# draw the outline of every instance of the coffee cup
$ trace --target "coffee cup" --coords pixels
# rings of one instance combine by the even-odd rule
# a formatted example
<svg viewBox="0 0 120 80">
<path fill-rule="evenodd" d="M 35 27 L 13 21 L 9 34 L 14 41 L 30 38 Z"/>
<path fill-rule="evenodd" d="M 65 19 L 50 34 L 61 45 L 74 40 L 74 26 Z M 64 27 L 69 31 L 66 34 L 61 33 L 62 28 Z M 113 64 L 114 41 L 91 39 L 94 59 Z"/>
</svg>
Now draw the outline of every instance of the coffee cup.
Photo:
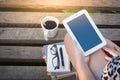
<svg viewBox="0 0 120 80">
<path fill-rule="evenodd" d="M 48 16 L 44 17 L 41 21 L 41 26 L 43 30 L 44 34 L 44 37 L 47 42 L 48 40 L 48 38 L 52 38 L 55 37 L 56 33 L 57 35 L 58 30 L 59 20 L 55 17 L 51 16 Z"/>
</svg>

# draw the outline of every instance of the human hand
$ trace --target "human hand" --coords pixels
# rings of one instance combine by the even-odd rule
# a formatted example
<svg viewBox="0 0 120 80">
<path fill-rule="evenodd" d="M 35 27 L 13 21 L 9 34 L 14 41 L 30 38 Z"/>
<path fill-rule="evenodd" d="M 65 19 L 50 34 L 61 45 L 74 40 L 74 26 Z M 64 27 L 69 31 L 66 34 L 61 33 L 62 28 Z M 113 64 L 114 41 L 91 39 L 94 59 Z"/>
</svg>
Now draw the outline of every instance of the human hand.
<svg viewBox="0 0 120 80">
<path fill-rule="evenodd" d="M 110 40 L 106 39 L 107 44 L 106 47 L 113 49 L 117 51 L 120 52 L 120 47 L 118 46 Z M 119 53 L 119 54 L 120 54 L 120 53 Z"/>
<path fill-rule="evenodd" d="M 79 78 L 79 80 L 95 80 L 93 75 L 88 65 L 89 61 L 89 56 L 85 57 L 84 56 L 82 52 L 77 46 L 76 42 L 73 40 L 69 34 L 66 34 L 65 38 L 64 39 L 65 49 L 66 47 L 67 52 L 73 66 L 76 70 Z"/>
<path fill-rule="evenodd" d="M 76 42 L 73 40 L 69 34 L 66 34 L 65 38 L 64 39 L 65 47 L 67 51 L 69 57 L 72 63 L 75 68 L 79 65 L 81 65 L 81 66 L 85 64 L 88 64 L 89 62 L 89 56 L 85 57 L 84 56 L 82 52 L 77 46 Z"/>
<path fill-rule="evenodd" d="M 114 49 L 107 47 L 102 48 L 107 52 L 114 57 L 118 55 L 119 53 L 120 55 L 120 52 Z M 108 61 L 111 61 L 112 57 L 107 56 L 104 58 Z"/>
<path fill-rule="evenodd" d="M 105 51 L 112 56 L 112 57 L 111 57 L 107 56 L 104 58 L 108 61 L 112 61 L 111 60 L 113 56 L 114 57 L 118 55 L 120 54 L 120 48 L 118 46 L 114 45 L 112 45 L 108 44 L 107 46 L 102 49 Z M 109 41 L 108 43 L 110 43 Z"/>
</svg>

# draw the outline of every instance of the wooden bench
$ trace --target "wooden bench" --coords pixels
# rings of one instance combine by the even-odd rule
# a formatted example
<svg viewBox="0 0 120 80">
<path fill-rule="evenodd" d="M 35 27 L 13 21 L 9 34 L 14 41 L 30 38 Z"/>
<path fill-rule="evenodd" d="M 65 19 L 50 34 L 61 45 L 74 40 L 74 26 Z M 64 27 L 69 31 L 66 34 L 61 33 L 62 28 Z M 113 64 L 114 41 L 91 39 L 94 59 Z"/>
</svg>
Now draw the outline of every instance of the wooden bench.
<svg viewBox="0 0 120 80">
<path fill-rule="evenodd" d="M 66 31 L 63 26 L 62 24 L 62 20 L 67 17 L 73 14 L 68 11 L 76 11 L 82 9 L 86 9 L 90 11 L 95 11 L 89 13 L 97 25 L 104 37 L 105 37 L 111 40 L 120 46 L 120 0 L 69 0 L 44 0 L 46 1 L 40 0 L 0 0 L 0 80 L 26 80 L 50 80 L 50 77 L 48 76 L 47 75 L 45 62 L 40 54 L 40 50 L 43 45 L 56 42 L 63 41 Z M 58 18 L 60 22 L 58 35 L 54 38 L 48 41 L 45 41 L 43 36 L 43 32 L 41 28 L 40 23 L 41 19 L 48 15 L 57 17 Z M 62 79 L 65 80 L 69 80 L 72 78 L 68 77 L 70 78 Z"/>
</svg>

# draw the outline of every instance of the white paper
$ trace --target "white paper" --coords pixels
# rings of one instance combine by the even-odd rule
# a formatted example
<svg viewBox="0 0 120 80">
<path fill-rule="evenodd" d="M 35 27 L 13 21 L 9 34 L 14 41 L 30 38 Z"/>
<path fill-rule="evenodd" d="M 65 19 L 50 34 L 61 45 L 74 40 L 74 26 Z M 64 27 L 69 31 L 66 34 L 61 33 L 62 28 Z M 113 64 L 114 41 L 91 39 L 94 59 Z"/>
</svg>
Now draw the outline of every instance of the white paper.
<svg viewBox="0 0 120 80">
<path fill-rule="evenodd" d="M 52 64 L 52 59 L 57 55 L 53 55 L 50 50 L 50 48 L 54 45 L 48 45 L 47 50 L 47 71 L 50 72 L 70 72 L 70 62 L 67 54 L 65 49 L 64 45 L 57 45 L 57 48 L 59 57 L 59 61 L 60 65 L 59 64 L 59 69 L 54 69 L 55 67 L 54 68 L 53 63 L 56 67 L 57 61 L 58 60 L 56 57 L 53 61 L 53 62 Z M 64 67 L 62 64 L 60 52 L 59 50 L 61 46 L 62 47 L 63 57 L 64 63 Z"/>
</svg>

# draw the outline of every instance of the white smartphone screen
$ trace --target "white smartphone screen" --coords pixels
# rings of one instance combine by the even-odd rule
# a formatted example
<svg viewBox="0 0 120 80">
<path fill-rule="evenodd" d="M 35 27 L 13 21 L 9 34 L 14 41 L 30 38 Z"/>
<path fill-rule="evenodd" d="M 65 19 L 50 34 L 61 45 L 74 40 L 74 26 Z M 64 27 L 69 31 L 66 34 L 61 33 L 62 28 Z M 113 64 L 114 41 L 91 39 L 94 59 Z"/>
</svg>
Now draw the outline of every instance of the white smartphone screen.
<svg viewBox="0 0 120 80">
<path fill-rule="evenodd" d="M 95 30 L 92 26 L 85 14 L 83 14 L 81 15 L 76 18 L 72 20 L 67 23 L 70 28 L 72 32 L 76 38 L 78 42 L 81 46 L 84 51 L 85 52 L 94 47 L 100 44 L 101 42 L 102 44 L 102 41 L 98 35 Z"/>
</svg>

